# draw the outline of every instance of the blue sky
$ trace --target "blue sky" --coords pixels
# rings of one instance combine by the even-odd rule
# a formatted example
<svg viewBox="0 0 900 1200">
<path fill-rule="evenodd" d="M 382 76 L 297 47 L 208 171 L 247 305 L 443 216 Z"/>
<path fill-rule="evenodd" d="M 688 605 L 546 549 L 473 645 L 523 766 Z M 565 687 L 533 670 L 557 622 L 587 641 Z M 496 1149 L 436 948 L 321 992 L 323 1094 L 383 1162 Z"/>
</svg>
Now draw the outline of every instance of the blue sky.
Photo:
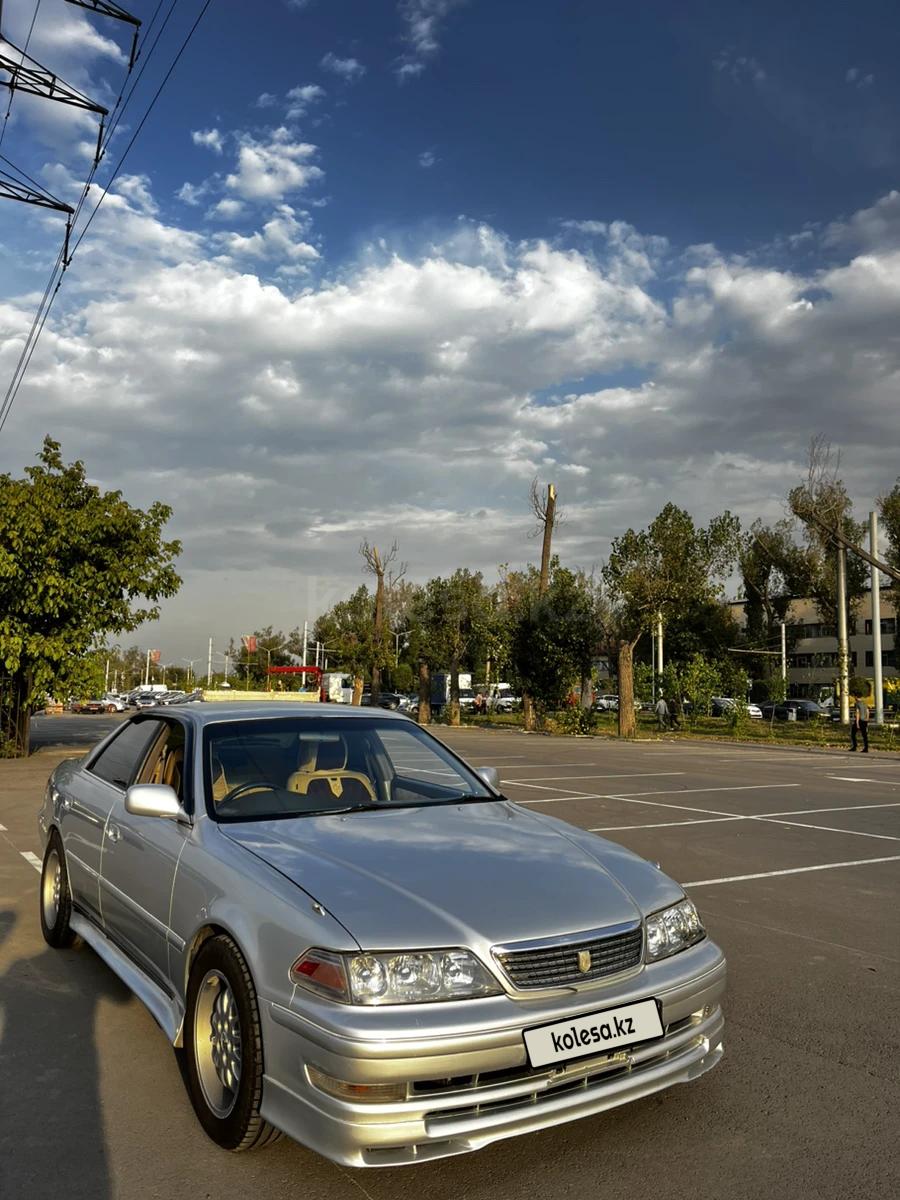
<svg viewBox="0 0 900 1200">
<path fill-rule="evenodd" d="M 813 434 L 824 431 L 844 448 L 845 474 L 862 510 L 896 475 L 900 297 L 900 20 L 894 3 L 598 3 L 593 0 L 272 0 L 260 5 L 214 0 L 75 259 L 0 443 L 0 469 L 21 470 L 50 431 L 102 481 L 144 504 L 163 494 L 174 506 L 186 587 L 151 634 L 186 654 L 208 631 L 223 639 L 252 625 L 302 622 L 359 581 L 359 539 L 398 540 L 415 579 L 466 564 L 486 570 L 533 555 L 526 500 L 530 478 L 555 479 L 569 517 L 558 542 L 566 560 L 588 568 L 601 562 L 612 536 L 649 520 L 670 497 L 704 519 L 723 508 L 775 520 Z M 7 203 L 0 211 L 0 374 L 8 378 L 59 242 L 60 219 Z M 30 51 L 79 88 L 112 104 L 123 80 L 122 31 L 59 0 L 42 0 Z M 62 197 L 78 197 L 96 134 L 93 119 L 17 95 L 1 150 Z M 107 177 L 201 2 L 181 0 L 98 178 Z M 32 0 L 6 0 L 3 32 L 21 46 L 33 9 Z M 149 22 L 156 0 L 135 0 L 133 9 Z"/>
</svg>

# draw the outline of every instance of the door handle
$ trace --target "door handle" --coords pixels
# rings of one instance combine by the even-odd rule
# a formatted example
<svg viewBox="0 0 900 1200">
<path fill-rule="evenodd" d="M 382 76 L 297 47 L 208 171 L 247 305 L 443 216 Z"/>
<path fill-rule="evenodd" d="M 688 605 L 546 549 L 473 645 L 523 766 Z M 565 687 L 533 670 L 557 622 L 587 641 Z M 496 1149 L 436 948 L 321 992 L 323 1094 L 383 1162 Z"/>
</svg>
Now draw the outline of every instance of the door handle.
<svg viewBox="0 0 900 1200">
<path fill-rule="evenodd" d="M 118 842 L 121 837 L 121 831 L 115 824 L 109 824 L 107 828 L 107 838 L 112 842 Z"/>
</svg>

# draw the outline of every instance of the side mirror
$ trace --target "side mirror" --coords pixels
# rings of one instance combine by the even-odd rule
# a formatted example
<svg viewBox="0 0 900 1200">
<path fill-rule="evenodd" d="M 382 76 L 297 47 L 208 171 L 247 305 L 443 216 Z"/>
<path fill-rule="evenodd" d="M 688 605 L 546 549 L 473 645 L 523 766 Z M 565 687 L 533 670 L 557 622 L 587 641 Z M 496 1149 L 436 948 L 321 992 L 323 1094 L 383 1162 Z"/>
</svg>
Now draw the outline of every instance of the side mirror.
<svg viewBox="0 0 900 1200">
<path fill-rule="evenodd" d="M 478 768 L 476 773 L 494 790 L 499 792 L 500 786 L 500 780 L 497 768 L 487 766 Z"/>
<path fill-rule="evenodd" d="M 173 787 L 163 784 L 138 784 L 127 789 L 125 797 L 125 810 L 133 815 L 177 820 L 185 815 Z"/>
</svg>

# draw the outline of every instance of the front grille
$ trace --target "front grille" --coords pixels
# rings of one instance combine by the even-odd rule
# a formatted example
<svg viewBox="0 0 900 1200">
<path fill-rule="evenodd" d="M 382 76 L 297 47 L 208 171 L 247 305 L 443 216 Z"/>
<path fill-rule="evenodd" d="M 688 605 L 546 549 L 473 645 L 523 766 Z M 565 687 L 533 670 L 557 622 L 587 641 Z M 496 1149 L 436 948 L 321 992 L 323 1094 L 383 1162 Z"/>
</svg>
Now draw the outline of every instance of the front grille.
<svg viewBox="0 0 900 1200">
<path fill-rule="evenodd" d="M 531 944 L 523 943 L 521 949 L 510 946 L 495 949 L 495 957 L 514 986 L 522 990 L 559 987 L 588 982 L 611 976 L 638 965 L 641 961 L 643 945 L 643 931 L 640 923 L 628 928 L 604 935 L 603 931 L 588 932 L 579 940 L 564 939 L 553 943 Z M 590 954 L 590 964 L 588 970 L 582 970 L 578 962 L 583 951 Z"/>
</svg>

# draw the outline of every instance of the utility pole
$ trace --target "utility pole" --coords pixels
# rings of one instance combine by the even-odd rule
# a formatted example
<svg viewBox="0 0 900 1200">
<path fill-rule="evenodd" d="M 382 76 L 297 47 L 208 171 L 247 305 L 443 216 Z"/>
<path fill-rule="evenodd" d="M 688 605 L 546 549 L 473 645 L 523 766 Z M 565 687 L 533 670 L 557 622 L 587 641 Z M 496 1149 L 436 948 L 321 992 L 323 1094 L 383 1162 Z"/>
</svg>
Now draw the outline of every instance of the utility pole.
<svg viewBox="0 0 900 1200">
<path fill-rule="evenodd" d="M 104 694 L 109 690 L 109 681 L 110 661 L 108 657 L 106 661 L 104 683 Z"/>
<path fill-rule="evenodd" d="M 883 682 L 880 591 L 880 574 L 878 568 L 871 565 L 871 591 L 872 607 L 871 611 L 873 642 L 874 685 L 875 701 L 875 723 L 881 725 L 884 719 L 883 704 Z M 870 551 L 873 558 L 878 559 L 878 535 L 877 512 L 871 511 L 869 515 L 869 529 Z"/>
<path fill-rule="evenodd" d="M 150 666 L 151 650 L 148 648 L 146 656 L 145 675 L 144 682 L 145 686 L 149 685 Z"/>
<path fill-rule="evenodd" d="M 207 682 L 207 686 L 211 688 L 212 680 L 212 669 L 213 647 L 213 638 L 210 636 L 208 646 L 208 663 Z"/>
<path fill-rule="evenodd" d="M 850 720 L 849 705 L 849 663 L 847 617 L 846 576 L 846 550 L 843 545 L 837 544 L 837 600 L 838 646 L 841 724 L 848 725 Z"/>
<path fill-rule="evenodd" d="M 784 687 L 784 699 L 787 695 L 787 667 L 786 644 L 786 624 L 784 620 L 780 620 L 781 649 L 781 674 Z"/>
<path fill-rule="evenodd" d="M 657 669 L 660 686 L 662 690 L 662 680 L 664 665 L 664 657 L 663 650 L 664 646 L 663 637 L 663 627 L 662 614 L 658 613 L 656 621 L 656 645 Z"/>
<path fill-rule="evenodd" d="M 303 629 L 303 639 L 302 662 L 304 668 L 307 664 L 308 629 L 308 622 L 305 619 Z"/>
</svg>

